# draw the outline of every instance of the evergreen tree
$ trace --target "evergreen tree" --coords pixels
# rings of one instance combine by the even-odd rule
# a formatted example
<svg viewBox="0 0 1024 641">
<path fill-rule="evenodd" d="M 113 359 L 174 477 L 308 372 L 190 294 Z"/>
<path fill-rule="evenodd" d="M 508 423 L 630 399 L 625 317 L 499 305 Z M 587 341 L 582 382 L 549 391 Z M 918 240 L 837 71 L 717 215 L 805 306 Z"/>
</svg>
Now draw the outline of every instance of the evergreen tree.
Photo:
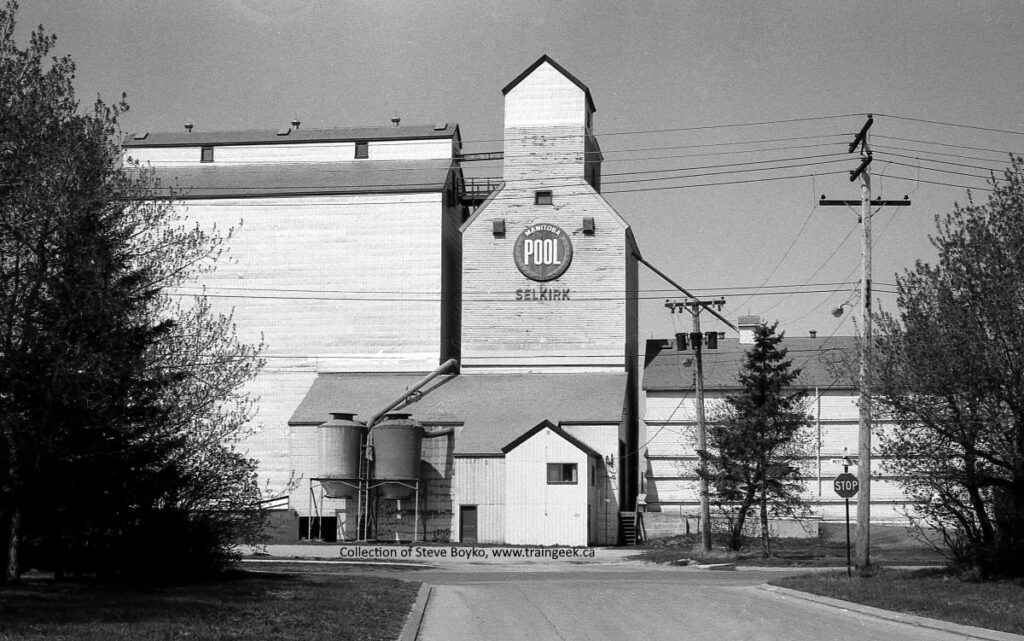
<svg viewBox="0 0 1024 641">
<path fill-rule="evenodd" d="M 810 418 L 803 410 L 805 393 L 790 388 L 801 372 L 786 358 L 787 350 L 779 346 L 785 335 L 776 332 L 777 324 L 761 325 L 755 329 L 753 346 L 747 351 L 738 378 L 743 391 L 726 397 L 725 402 L 707 426 L 707 451 L 697 452 L 707 467 L 706 477 L 715 502 L 728 517 L 730 549 L 739 550 L 743 541 L 743 530 L 747 519 L 756 508 L 760 523 L 762 554 L 770 557 L 769 515 L 795 515 L 802 509 L 800 494 L 803 487 L 799 461 L 807 447 L 801 432 L 809 425 Z"/>
</svg>

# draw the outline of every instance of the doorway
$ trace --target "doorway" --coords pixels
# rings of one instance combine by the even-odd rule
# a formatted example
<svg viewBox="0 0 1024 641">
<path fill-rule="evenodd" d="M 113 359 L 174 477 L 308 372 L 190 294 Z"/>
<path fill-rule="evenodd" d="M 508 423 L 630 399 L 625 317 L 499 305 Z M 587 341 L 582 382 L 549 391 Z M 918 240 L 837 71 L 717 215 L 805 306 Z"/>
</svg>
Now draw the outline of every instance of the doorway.
<svg viewBox="0 0 1024 641">
<path fill-rule="evenodd" d="M 464 544 L 477 542 L 477 505 L 460 505 L 460 514 L 459 541 Z"/>
</svg>

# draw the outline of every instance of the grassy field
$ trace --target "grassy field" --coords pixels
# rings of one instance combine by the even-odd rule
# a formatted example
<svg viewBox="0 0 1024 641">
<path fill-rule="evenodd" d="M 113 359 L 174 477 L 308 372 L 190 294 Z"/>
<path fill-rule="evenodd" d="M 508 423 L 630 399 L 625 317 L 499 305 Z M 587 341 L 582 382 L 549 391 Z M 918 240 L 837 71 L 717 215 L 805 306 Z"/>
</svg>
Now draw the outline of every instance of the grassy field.
<svg viewBox="0 0 1024 641">
<path fill-rule="evenodd" d="M 83 584 L 60 584 L 45 580 L 29 580 L 18 586 L 0 586 L 0 641 L 161 641 L 167 639 L 274 641 L 279 640 L 392 641 L 398 637 L 418 590 L 418 584 L 388 578 L 351 575 L 289 574 L 268 574 L 237 571 L 213 582 L 186 585 L 135 587 Z"/>
<path fill-rule="evenodd" d="M 827 537 L 809 538 L 775 539 L 771 541 L 772 557 L 762 558 L 759 540 L 752 539 L 738 552 L 725 551 L 724 539 L 716 540 L 711 554 L 703 553 L 694 534 L 650 541 L 637 547 L 638 558 L 657 563 L 676 563 L 685 559 L 699 563 L 711 563 L 734 562 L 742 565 L 772 567 L 846 567 L 847 557 L 845 538 Z M 901 527 L 898 532 L 881 530 L 872 532 L 871 560 L 874 565 L 897 566 L 945 565 L 945 561 L 942 556 L 930 547 L 907 538 Z"/>
<path fill-rule="evenodd" d="M 1024 634 L 1024 581 L 1019 579 L 979 583 L 963 581 L 941 569 L 908 571 L 883 570 L 871 576 L 847 578 L 846 572 L 811 573 L 769 581 L 774 585 L 890 610 L 958 623 L 1018 634 Z"/>
</svg>

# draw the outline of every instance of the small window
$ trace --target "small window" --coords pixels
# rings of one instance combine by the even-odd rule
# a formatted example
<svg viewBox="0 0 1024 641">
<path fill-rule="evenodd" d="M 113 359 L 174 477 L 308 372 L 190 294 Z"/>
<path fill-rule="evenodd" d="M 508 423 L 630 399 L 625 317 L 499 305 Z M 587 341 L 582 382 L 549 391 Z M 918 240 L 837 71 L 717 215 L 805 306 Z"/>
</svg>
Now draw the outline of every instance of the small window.
<svg viewBox="0 0 1024 641">
<path fill-rule="evenodd" d="M 201 149 L 201 162 L 214 162 L 214 148 L 211 146 L 202 146 Z"/>
<path fill-rule="evenodd" d="M 547 484 L 577 484 L 577 464 L 573 463 L 549 463 L 547 466 Z"/>
<path fill-rule="evenodd" d="M 355 142 L 355 159 L 368 159 L 368 142 L 362 141 L 364 142 Z"/>
<path fill-rule="evenodd" d="M 535 191 L 535 205 L 553 205 L 553 195 L 552 191 L 548 190 L 541 191 Z"/>
</svg>

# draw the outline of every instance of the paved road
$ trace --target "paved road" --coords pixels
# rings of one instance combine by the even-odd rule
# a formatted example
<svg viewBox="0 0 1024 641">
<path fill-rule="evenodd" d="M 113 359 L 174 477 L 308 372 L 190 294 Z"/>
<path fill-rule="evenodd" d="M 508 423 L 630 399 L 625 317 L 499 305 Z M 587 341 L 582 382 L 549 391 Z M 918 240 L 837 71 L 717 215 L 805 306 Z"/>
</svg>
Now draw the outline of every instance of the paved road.
<svg viewBox="0 0 1024 641">
<path fill-rule="evenodd" d="M 966 638 L 961 634 L 916 626 L 817 603 L 759 588 L 772 574 L 758 571 L 712 572 L 685 569 L 653 570 L 583 568 L 564 572 L 420 572 L 414 577 L 434 586 L 417 638 L 421 641 L 510 641 L 520 639 L 535 641 L 622 641 L 634 639 L 648 641 L 708 640 L 713 641 L 941 641 Z"/>
</svg>

